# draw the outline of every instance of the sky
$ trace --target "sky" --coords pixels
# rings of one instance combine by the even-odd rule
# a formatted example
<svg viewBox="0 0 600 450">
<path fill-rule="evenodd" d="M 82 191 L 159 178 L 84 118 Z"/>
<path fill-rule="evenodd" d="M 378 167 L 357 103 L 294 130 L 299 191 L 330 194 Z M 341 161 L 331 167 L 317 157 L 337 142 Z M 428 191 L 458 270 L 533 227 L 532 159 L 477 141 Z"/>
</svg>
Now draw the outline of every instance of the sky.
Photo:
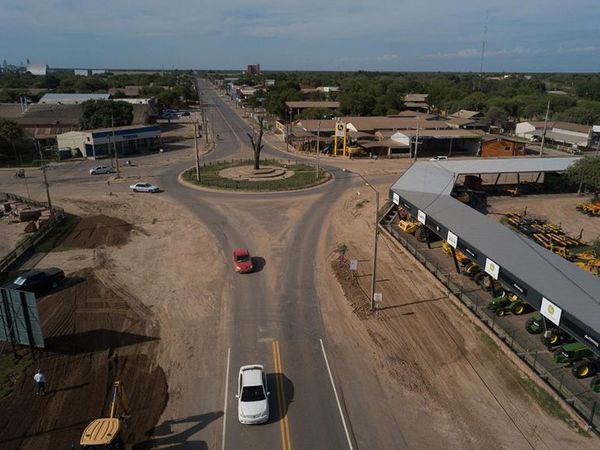
<svg viewBox="0 0 600 450">
<path fill-rule="evenodd" d="M 115 68 L 244 69 L 247 64 L 260 63 L 263 70 L 465 71 L 480 71 L 482 45 L 485 34 L 486 49 L 482 70 L 489 72 L 600 72 L 600 10 L 597 0 L 327 0 L 0 0 L 0 62 L 4 59 L 13 64 L 29 59 L 31 63 L 46 63 L 52 68 Z"/>
</svg>

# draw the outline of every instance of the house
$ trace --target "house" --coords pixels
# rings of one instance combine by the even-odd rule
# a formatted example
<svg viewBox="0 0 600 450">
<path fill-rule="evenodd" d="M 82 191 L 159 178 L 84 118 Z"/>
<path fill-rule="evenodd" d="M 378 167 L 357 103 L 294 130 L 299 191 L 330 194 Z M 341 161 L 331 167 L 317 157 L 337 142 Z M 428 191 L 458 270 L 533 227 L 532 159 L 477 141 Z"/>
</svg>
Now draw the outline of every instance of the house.
<svg viewBox="0 0 600 450">
<path fill-rule="evenodd" d="M 417 93 L 415 94 L 406 94 L 403 99 L 405 108 L 409 110 L 418 111 L 427 113 L 429 111 L 428 98 L 428 94 L 423 94 Z"/>
<path fill-rule="evenodd" d="M 482 139 L 480 155 L 482 157 L 506 157 L 525 156 L 526 144 L 522 141 L 501 136 L 487 136 Z"/>
</svg>

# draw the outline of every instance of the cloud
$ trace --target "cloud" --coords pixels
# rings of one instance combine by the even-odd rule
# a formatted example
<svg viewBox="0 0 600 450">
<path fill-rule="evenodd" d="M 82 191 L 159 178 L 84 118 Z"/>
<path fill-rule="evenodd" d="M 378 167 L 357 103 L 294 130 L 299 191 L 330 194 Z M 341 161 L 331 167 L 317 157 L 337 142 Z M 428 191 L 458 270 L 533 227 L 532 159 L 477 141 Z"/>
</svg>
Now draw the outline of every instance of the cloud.
<svg viewBox="0 0 600 450">
<path fill-rule="evenodd" d="M 481 58 L 481 49 L 467 48 L 469 49 L 462 49 L 455 52 L 430 54 L 422 56 L 422 59 L 434 59 L 441 58 L 439 59 L 452 58 Z M 533 53 L 530 49 L 517 47 L 519 48 L 494 50 L 485 50 L 485 56 L 519 56 Z"/>
<path fill-rule="evenodd" d="M 556 53 L 561 54 L 570 54 L 593 53 L 599 53 L 600 51 L 600 46 L 582 46 L 584 47 L 562 48 L 558 48 L 556 52 Z"/>
</svg>

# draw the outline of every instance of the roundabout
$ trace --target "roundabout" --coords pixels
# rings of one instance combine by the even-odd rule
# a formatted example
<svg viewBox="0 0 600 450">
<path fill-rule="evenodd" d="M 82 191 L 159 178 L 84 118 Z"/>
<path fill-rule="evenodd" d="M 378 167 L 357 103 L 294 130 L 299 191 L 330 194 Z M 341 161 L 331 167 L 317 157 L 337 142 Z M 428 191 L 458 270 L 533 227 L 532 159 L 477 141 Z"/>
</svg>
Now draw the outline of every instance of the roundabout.
<svg viewBox="0 0 600 450">
<path fill-rule="evenodd" d="M 200 179 L 198 179 L 195 167 L 188 169 L 181 174 L 180 180 L 185 184 L 195 188 L 203 188 L 233 191 L 266 192 L 291 191 L 314 187 L 329 181 L 332 177 L 328 171 L 318 170 L 311 165 L 279 160 L 264 160 L 259 169 L 254 169 L 253 160 L 232 160 L 211 162 L 200 167 Z"/>
</svg>

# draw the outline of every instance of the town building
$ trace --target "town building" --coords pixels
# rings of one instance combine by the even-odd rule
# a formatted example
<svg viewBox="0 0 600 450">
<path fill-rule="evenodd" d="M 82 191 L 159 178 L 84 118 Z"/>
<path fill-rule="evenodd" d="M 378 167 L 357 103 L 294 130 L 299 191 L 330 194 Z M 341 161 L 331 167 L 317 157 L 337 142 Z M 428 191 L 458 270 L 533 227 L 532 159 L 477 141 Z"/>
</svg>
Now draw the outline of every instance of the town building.
<svg viewBox="0 0 600 450">
<path fill-rule="evenodd" d="M 116 149 L 117 155 L 122 156 L 147 151 L 158 150 L 160 145 L 161 129 L 159 125 L 134 125 L 128 126 L 81 131 L 73 131 L 57 135 L 56 140 L 59 151 L 70 150 L 73 155 L 80 154 L 87 158 L 96 159 L 110 156 Z"/>
<path fill-rule="evenodd" d="M 541 142 L 543 135 L 546 142 L 552 142 L 556 144 L 566 146 L 573 149 L 581 149 L 592 148 L 596 139 L 592 126 L 584 125 L 573 123 L 557 121 L 548 121 L 546 125 L 543 121 L 526 121 L 517 123 L 515 133 L 519 137 L 525 138 L 531 141 Z"/>
<path fill-rule="evenodd" d="M 501 136 L 487 136 L 482 139 L 480 156 L 485 157 L 507 157 L 524 156 L 526 153 L 526 144 L 522 141 Z"/>
<path fill-rule="evenodd" d="M 429 110 L 428 98 L 428 94 L 414 93 L 416 94 L 406 94 L 403 99 L 404 103 L 404 107 L 409 110 L 418 111 L 427 113 Z"/>
<path fill-rule="evenodd" d="M 27 72 L 35 76 L 46 76 L 48 71 L 48 66 L 45 64 L 27 64 L 26 68 L 26 72 Z"/>
<path fill-rule="evenodd" d="M 38 104 L 80 104 L 86 101 L 91 100 L 106 100 L 110 99 L 110 94 L 106 93 L 47 93 L 39 100 Z"/>
</svg>

